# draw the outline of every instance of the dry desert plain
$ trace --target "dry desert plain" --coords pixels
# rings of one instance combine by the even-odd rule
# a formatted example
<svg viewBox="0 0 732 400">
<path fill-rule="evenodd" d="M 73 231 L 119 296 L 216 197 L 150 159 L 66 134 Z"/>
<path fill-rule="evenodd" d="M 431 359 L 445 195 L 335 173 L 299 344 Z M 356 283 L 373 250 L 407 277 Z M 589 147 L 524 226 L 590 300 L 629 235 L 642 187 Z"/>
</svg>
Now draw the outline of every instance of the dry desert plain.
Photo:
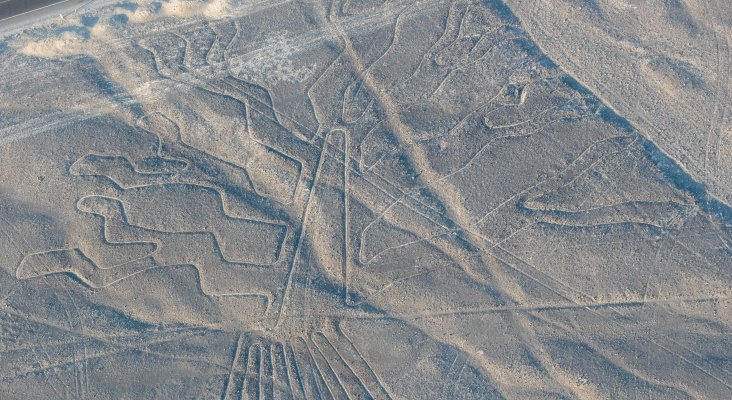
<svg viewBox="0 0 732 400">
<path fill-rule="evenodd" d="M 118 1 L 98 0 L 15 26 L 0 30 L 0 399 L 732 399 L 732 85 L 731 75 L 732 5 L 722 0 L 146 0 Z"/>
</svg>

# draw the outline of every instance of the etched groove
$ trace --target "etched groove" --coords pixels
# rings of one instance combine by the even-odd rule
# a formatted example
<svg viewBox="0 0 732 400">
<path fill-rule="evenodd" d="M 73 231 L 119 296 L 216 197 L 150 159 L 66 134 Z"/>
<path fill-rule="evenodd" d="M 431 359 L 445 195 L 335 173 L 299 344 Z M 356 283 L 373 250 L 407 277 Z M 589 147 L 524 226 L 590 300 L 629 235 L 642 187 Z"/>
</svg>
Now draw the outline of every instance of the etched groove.
<svg viewBox="0 0 732 400">
<path fill-rule="evenodd" d="M 14 36 L 0 51 L 7 91 L 0 92 L 0 156 L 10 167 L 0 169 L 0 254 L 13 271 L 0 287 L 0 359 L 0 391 L 12 397 L 32 388 L 31 397 L 159 396 L 233 399 L 408 398 L 604 398 L 608 397 L 719 398 L 730 390 L 724 311 L 729 301 L 729 208 L 712 200 L 723 167 L 729 78 L 729 47 L 720 24 L 721 1 L 705 6 L 631 4 L 623 1 L 587 2 L 562 24 L 570 26 L 596 12 L 592 38 L 615 32 L 589 66 L 612 64 L 613 47 L 628 48 L 642 60 L 627 67 L 639 77 L 628 89 L 639 94 L 635 107 L 648 106 L 643 79 L 654 79 L 670 92 L 690 94 L 676 109 L 665 109 L 670 99 L 658 98 L 642 112 L 666 112 L 679 127 L 693 127 L 677 115 L 694 109 L 713 118 L 701 124 L 702 144 L 678 142 L 669 157 L 566 72 L 583 65 L 554 64 L 525 30 L 571 10 L 564 4 L 459 0 L 349 0 L 327 3 L 206 0 L 197 5 L 176 1 L 106 5 L 88 13 Z M 624 35 L 626 27 L 606 25 L 620 15 L 655 18 L 670 13 L 689 17 L 685 24 L 671 24 L 659 35 Z M 686 44 L 670 54 L 652 46 L 657 37 Z M 695 170 L 703 152 L 705 182 L 694 182 L 683 169 Z M 164 378 L 127 385 L 126 364 L 138 375 Z M 512 14 L 513 7 L 540 10 L 527 19 Z M 652 130 L 666 139 L 676 132 L 667 123 Z"/>
</svg>

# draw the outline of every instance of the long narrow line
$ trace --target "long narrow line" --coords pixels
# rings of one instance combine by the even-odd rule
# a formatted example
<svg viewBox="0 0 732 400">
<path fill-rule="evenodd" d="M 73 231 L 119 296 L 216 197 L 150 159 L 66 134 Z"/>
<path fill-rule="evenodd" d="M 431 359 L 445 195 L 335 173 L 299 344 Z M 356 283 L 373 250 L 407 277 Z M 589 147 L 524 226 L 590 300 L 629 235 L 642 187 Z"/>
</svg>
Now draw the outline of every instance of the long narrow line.
<svg viewBox="0 0 732 400">
<path fill-rule="evenodd" d="M 282 321 L 282 317 L 286 309 L 286 304 L 288 295 L 291 290 L 293 276 L 298 263 L 298 259 L 301 252 L 306 230 L 308 225 L 309 218 L 308 218 L 312 203 L 312 196 L 318 186 L 324 163 L 328 146 L 329 132 L 326 136 L 318 163 L 309 193 L 308 193 L 305 207 L 303 214 L 302 224 L 299 230 L 296 248 L 293 258 L 291 267 L 287 274 L 287 278 L 276 322 L 274 327 L 277 328 Z"/>
<path fill-rule="evenodd" d="M 240 333 L 238 338 L 236 347 L 230 370 L 229 374 L 226 381 L 224 385 L 224 390 L 222 396 L 222 400 L 226 400 L 229 394 L 233 380 L 234 375 L 234 371 L 239 360 L 244 338 L 243 333 Z"/>
</svg>

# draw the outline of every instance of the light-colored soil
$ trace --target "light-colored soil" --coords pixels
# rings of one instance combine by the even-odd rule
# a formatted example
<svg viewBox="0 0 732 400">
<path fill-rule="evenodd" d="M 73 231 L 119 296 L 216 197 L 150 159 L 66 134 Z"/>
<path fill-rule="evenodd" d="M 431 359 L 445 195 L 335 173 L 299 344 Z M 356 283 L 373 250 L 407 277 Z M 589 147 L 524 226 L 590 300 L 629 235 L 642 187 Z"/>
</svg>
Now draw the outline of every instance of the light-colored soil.
<svg viewBox="0 0 732 400">
<path fill-rule="evenodd" d="M 0 399 L 366 398 L 387 399 L 544 399 L 729 398 L 732 394 L 732 221 L 727 97 L 729 6 L 707 7 L 686 2 L 568 1 L 201 1 L 176 0 L 159 2 L 106 2 L 62 20 L 46 21 L 0 40 Z"/>
</svg>

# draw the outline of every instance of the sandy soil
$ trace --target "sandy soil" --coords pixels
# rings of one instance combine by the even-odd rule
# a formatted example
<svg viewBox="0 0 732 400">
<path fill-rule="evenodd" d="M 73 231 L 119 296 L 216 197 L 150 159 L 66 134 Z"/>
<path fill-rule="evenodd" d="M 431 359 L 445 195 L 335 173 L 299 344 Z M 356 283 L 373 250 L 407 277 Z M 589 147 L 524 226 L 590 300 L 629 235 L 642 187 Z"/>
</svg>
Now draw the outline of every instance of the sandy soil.
<svg viewBox="0 0 732 400">
<path fill-rule="evenodd" d="M 732 394 L 732 199 L 727 77 L 730 6 L 712 7 L 689 2 L 581 1 L 279 1 L 103 1 L 64 20 L 47 20 L 0 38 L 0 387 L 1 399 L 318 399 L 548 399 L 729 398 Z"/>
<path fill-rule="evenodd" d="M 697 181 L 706 185 L 711 195 L 728 205 L 732 205 L 732 118 L 728 109 L 732 94 L 730 43 L 732 39 L 732 6 L 723 1 L 676 0 L 672 1 L 595 0 L 505 0 L 511 9 L 519 16 L 532 37 L 548 56 L 637 128 Z"/>
</svg>

